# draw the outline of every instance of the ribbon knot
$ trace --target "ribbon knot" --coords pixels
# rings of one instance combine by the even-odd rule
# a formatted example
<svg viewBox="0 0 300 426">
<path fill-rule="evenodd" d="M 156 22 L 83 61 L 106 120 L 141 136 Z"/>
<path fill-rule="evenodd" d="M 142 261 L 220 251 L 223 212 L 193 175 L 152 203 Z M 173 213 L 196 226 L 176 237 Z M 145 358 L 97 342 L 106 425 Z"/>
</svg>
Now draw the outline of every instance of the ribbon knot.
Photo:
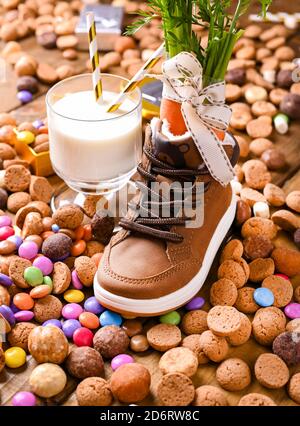
<svg viewBox="0 0 300 426">
<path fill-rule="evenodd" d="M 226 131 L 228 127 L 231 115 L 231 109 L 225 103 L 225 82 L 223 81 L 212 84 L 203 88 L 203 70 L 199 61 L 191 54 L 187 52 L 181 52 L 176 56 L 164 62 L 163 67 L 163 75 L 159 77 L 164 82 L 163 97 L 177 102 L 181 103 L 181 110 L 186 126 L 190 133 L 212 177 L 225 187 L 234 177 L 234 171 L 220 140 L 216 135 L 215 130 Z"/>
</svg>

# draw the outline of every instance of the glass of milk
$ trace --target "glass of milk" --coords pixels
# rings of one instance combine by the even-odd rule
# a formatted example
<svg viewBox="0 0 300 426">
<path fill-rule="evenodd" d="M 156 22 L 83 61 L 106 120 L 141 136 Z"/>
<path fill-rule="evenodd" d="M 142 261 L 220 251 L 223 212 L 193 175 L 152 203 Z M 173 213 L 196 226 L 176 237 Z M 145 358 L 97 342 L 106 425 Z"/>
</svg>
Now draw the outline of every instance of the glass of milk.
<svg viewBox="0 0 300 426">
<path fill-rule="evenodd" d="M 54 170 L 65 182 L 71 189 L 84 194 L 108 194 L 117 191 L 127 184 L 129 180 L 134 173 L 141 158 L 142 146 L 142 118 L 141 93 L 138 88 L 128 95 L 126 99 L 118 111 L 111 113 L 107 113 L 107 108 L 116 98 L 128 80 L 122 77 L 109 74 L 102 74 L 103 98 L 102 104 L 96 103 L 93 88 L 91 74 L 83 74 L 66 79 L 53 86 L 48 92 L 46 98 L 51 160 Z"/>
</svg>

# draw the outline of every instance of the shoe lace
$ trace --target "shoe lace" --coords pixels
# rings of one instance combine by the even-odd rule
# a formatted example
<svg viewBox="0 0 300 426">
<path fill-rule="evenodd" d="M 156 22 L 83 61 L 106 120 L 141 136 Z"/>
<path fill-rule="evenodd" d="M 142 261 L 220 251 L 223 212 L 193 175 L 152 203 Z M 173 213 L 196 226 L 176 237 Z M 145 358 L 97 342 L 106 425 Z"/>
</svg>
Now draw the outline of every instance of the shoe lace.
<svg viewBox="0 0 300 426">
<path fill-rule="evenodd" d="M 182 205 L 182 200 L 164 200 L 161 195 L 150 188 L 149 183 L 157 181 L 157 176 L 159 175 L 172 179 L 176 178 L 184 182 L 194 180 L 199 176 L 210 176 L 207 167 L 203 164 L 197 169 L 177 169 L 158 159 L 149 149 L 144 146 L 143 152 L 151 163 L 150 171 L 145 169 L 142 163 L 138 165 L 137 169 L 140 175 L 145 179 L 146 183 L 136 180 L 135 182 L 138 188 L 142 193 L 146 193 L 150 195 L 151 199 L 146 201 L 141 198 L 139 204 L 135 204 L 129 203 L 129 208 L 139 208 L 143 213 L 143 218 L 139 215 L 133 219 L 125 217 L 120 220 L 119 224 L 123 229 L 140 233 L 153 237 L 179 243 L 183 240 L 183 236 L 178 233 L 170 231 L 171 226 L 176 225 L 182 226 L 191 218 L 183 217 L 178 217 L 173 215 L 169 217 L 161 217 L 161 215 L 156 215 L 150 207 L 155 206 L 160 213 L 163 207 L 168 207 L 174 211 L 174 208 L 179 201 Z M 204 183 L 204 193 L 208 189 L 210 182 Z"/>
</svg>

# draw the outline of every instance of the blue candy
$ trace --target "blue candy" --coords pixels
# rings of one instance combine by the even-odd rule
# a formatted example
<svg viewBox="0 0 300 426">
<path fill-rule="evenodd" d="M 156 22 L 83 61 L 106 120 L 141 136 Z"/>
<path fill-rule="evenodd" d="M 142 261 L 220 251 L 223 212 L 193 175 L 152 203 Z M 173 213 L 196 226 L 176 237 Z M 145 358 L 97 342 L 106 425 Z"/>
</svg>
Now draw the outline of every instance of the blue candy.
<svg viewBox="0 0 300 426">
<path fill-rule="evenodd" d="M 52 227 L 52 231 L 55 233 L 59 232 L 60 228 L 57 224 L 53 224 Z"/>
<path fill-rule="evenodd" d="M 101 326 L 113 325 L 120 326 L 122 323 L 122 317 L 118 314 L 114 312 L 107 310 L 106 310 L 99 316 Z"/>
<path fill-rule="evenodd" d="M 267 289 L 269 288 L 259 287 L 261 288 L 257 288 L 254 292 L 253 297 L 255 301 L 259 306 L 266 307 L 272 306 L 274 302 L 274 296 L 271 290 Z"/>
</svg>

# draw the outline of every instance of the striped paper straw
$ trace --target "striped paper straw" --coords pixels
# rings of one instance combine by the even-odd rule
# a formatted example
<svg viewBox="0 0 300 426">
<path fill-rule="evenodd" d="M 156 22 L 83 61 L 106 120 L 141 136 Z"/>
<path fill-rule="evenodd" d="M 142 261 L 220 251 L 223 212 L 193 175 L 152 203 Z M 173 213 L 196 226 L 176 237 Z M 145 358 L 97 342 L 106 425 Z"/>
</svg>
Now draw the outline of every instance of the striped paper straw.
<svg viewBox="0 0 300 426">
<path fill-rule="evenodd" d="M 113 104 L 112 103 L 106 112 L 114 112 L 119 109 L 126 97 L 127 93 L 131 92 L 143 81 L 146 71 L 154 67 L 156 63 L 160 60 L 163 54 L 164 50 L 164 42 L 150 57 L 147 61 L 143 66 L 128 83 L 121 92 L 116 99 Z"/>
<path fill-rule="evenodd" d="M 92 72 L 93 84 L 96 100 L 97 104 L 102 102 L 102 85 L 100 69 L 99 60 L 99 55 L 96 36 L 96 29 L 94 15 L 91 11 L 86 16 L 88 32 L 90 58 L 92 63 L 92 67 L 93 73 Z"/>
</svg>

